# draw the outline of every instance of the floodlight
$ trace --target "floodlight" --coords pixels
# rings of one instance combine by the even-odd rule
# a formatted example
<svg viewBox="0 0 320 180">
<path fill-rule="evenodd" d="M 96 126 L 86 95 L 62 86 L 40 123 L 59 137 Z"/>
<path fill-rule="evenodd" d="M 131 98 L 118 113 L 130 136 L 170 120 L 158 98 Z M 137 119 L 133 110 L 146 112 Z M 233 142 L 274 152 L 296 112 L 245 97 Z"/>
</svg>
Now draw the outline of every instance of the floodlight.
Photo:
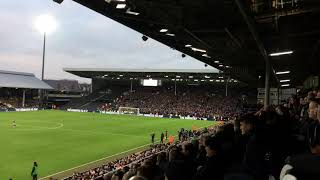
<svg viewBox="0 0 320 180">
<path fill-rule="evenodd" d="M 36 29 L 40 32 L 43 33 L 49 34 L 53 32 L 57 27 L 57 23 L 54 17 L 48 14 L 44 14 L 37 17 L 34 24 Z"/>
<path fill-rule="evenodd" d="M 294 52 L 292 51 L 285 51 L 281 52 L 278 52 L 269 54 L 269 56 L 278 56 L 291 54 Z"/>
</svg>

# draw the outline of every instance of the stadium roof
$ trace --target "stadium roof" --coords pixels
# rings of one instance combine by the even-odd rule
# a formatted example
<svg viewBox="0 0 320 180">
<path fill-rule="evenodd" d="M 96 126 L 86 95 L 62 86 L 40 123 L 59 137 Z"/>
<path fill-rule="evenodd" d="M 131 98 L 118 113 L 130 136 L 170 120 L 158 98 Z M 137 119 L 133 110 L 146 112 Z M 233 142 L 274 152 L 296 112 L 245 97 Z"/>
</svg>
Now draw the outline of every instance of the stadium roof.
<svg viewBox="0 0 320 180">
<path fill-rule="evenodd" d="M 80 85 L 77 80 L 66 80 L 68 79 L 60 80 L 51 80 L 45 79 L 44 82 L 45 82 L 49 85 L 54 88 L 54 91 L 59 91 L 76 92 L 82 92 L 82 88 L 81 90 Z"/>
<path fill-rule="evenodd" d="M 230 74 L 233 77 L 248 83 L 264 83 L 265 67 L 265 61 L 270 61 L 274 76 L 273 80 L 275 84 L 279 84 L 279 80 L 290 79 L 292 85 L 301 85 L 303 81 L 308 75 L 319 73 L 320 63 L 319 59 L 320 37 L 320 0 L 306 0 L 294 1 L 290 0 L 276 1 L 257 0 L 253 1 L 229 0 L 129 0 L 122 1 L 114 0 L 73 0 L 99 13 L 160 42 L 170 47 Z M 271 53 L 292 50 L 292 55 L 270 56 Z M 291 71 L 290 74 L 276 75 L 277 71 Z M 61 3 L 63 0 L 53 0 Z"/>
<path fill-rule="evenodd" d="M 64 71 L 93 71 L 100 72 L 98 71 L 113 72 L 137 72 L 146 73 L 150 72 L 157 73 L 210 73 L 215 74 L 218 73 L 213 69 L 151 69 L 147 68 L 139 69 L 135 69 L 117 68 L 64 68 Z"/>
<path fill-rule="evenodd" d="M 211 80 L 219 80 L 219 82 L 228 79 L 228 76 L 222 73 L 218 73 L 211 69 L 132 69 L 110 68 L 64 68 L 63 70 L 78 76 L 88 78 L 93 78 L 116 79 L 144 79 L 148 78 L 159 79 L 165 79 L 169 80 L 176 79 L 196 79 L 200 80 L 204 79 Z M 238 82 L 238 80 L 232 79 L 232 82 Z"/>
<path fill-rule="evenodd" d="M 11 71 L 6 71 L 0 70 L 0 87 L 13 88 L 35 89 L 53 89 L 49 85 L 35 77 L 35 75 L 30 73 L 15 72 Z"/>
</svg>

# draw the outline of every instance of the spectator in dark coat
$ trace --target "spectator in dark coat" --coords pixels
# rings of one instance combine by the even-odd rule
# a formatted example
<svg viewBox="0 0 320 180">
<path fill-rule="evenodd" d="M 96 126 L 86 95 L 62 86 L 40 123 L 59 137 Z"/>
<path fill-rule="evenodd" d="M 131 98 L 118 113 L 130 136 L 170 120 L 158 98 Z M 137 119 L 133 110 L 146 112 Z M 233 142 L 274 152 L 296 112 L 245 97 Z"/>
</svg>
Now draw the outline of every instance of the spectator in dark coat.
<svg viewBox="0 0 320 180">
<path fill-rule="evenodd" d="M 246 150 L 246 146 L 250 138 L 254 135 L 255 129 L 255 125 L 256 121 L 258 121 L 256 116 L 252 114 L 248 114 L 239 118 L 240 124 L 240 135 L 236 135 L 235 138 L 235 150 L 234 155 L 235 153 L 234 161 L 239 163 L 243 161 L 244 155 Z"/>
<path fill-rule="evenodd" d="M 221 137 L 217 136 L 213 137 L 211 137 L 206 141 L 205 146 L 206 151 L 207 155 L 207 160 L 204 165 L 204 166 L 198 168 L 198 170 L 194 177 L 194 180 L 222 180 L 225 170 L 225 164 L 223 160 L 222 156 L 220 156 L 221 150 L 221 145 L 222 141 Z"/>
<path fill-rule="evenodd" d="M 310 153 L 306 153 L 294 156 L 290 158 L 288 158 L 287 163 L 282 170 L 281 174 L 281 178 L 287 174 L 289 174 L 293 175 L 299 180 L 318 180 L 320 177 L 320 125 L 319 123 L 311 125 L 308 129 L 308 143 L 310 147 Z"/>
<path fill-rule="evenodd" d="M 259 121 L 265 122 L 264 128 L 257 129 L 256 134 L 250 138 L 247 145 L 244 160 L 244 164 L 256 179 L 263 180 L 267 179 L 271 176 L 278 177 L 280 173 L 282 167 L 286 158 L 290 153 L 290 149 L 291 145 L 288 144 L 288 134 L 285 134 L 289 131 L 284 130 L 285 126 L 284 128 L 279 122 L 278 115 L 274 111 L 270 110 L 266 112 L 262 112 L 261 116 L 259 117 Z"/>
</svg>

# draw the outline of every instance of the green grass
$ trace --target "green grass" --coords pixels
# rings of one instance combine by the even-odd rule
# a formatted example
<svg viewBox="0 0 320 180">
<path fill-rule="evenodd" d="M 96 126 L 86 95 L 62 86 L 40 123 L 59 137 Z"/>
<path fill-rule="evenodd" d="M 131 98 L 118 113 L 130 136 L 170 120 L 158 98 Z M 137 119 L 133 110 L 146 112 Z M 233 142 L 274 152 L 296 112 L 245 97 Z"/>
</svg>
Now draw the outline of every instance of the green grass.
<svg viewBox="0 0 320 180">
<path fill-rule="evenodd" d="M 213 122 L 205 121 L 184 120 L 172 119 L 152 118 L 124 115 L 110 115 L 91 113 L 83 113 L 56 111 L 38 111 L 34 112 L 6 112 L 0 113 L 0 179 L 8 179 L 11 177 L 16 180 L 22 180 L 29 179 L 33 161 L 39 162 L 39 171 L 40 177 L 42 177 L 93 161 L 99 159 L 121 152 L 150 143 L 150 133 L 155 132 L 158 139 L 161 132 L 167 130 L 171 135 L 175 135 L 178 130 L 183 127 L 189 129 L 194 125 L 198 127 L 213 125 Z M 13 119 L 18 124 L 16 128 L 11 127 Z"/>
</svg>

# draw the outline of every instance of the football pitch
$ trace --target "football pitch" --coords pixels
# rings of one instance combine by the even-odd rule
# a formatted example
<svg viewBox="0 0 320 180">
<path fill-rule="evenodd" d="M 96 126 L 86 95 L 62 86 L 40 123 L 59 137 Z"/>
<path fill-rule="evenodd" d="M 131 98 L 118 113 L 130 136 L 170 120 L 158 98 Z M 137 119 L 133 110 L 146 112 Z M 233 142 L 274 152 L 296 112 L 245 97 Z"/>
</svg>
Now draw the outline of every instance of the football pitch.
<svg viewBox="0 0 320 180">
<path fill-rule="evenodd" d="M 156 139 L 160 139 L 160 133 L 167 130 L 169 135 L 176 135 L 178 130 L 181 128 L 191 129 L 193 125 L 199 128 L 214 125 L 213 121 L 204 121 L 173 119 L 155 118 L 125 115 L 110 115 L 94 113 L 84 113 L 57 111 L 35 111 L 33 112 L 1 112 L 0 115 L 0 179 L 7 179 L 22 180 L 31 179 L 30 174 L 33 162 L 37 161 L 39 165 L 39 176 L 44 177 L 100 159 L 141 147 L 150 143 L 150 133 L 156 133 Z M 16 128 L 13 127 L 13 120 L 16 120 Z"/>
</svg>

